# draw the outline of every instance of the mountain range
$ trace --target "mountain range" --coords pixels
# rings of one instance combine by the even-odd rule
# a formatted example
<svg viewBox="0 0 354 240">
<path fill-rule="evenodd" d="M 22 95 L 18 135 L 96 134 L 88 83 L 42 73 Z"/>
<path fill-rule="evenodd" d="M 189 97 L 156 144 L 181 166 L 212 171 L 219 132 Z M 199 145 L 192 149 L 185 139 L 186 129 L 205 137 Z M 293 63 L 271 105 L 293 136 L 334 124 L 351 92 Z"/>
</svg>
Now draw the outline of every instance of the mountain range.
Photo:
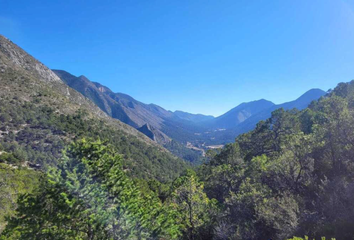
<svg viewBox="0 0 354 240">
<path fill-rule="evenodd" d="M 327 93 L 320 89 L 310 89 L 298 98 L 296 100 L 280 104 L 274 104 L 273 102 L 263 99 L 246 103 L 243 103 L 234 108 L 210 122 L 210 126 L 213 128 L 219 128 L 234 129 L 240 126 L 244 127 L 247 126 L 254 127 L 260 120 L 264 120 L 270 117 L 272 112 L 277 109 L 282 108 L 285 110 L 289 110 L 294 109 L 301 110 L 305 108 L 313 101 L 318 99 Z M 247 131 L 251 129 L 245 130 Z"/>
<path fill-rule="evenodd" d="M 137 129 L 153 140 L 162 145 L 168 147 L 173 139 L 183 145 L 178 148 L 188 148 L 196 150 L 198 149 L 202 152 L 211 145 L 223 145 L 233 141 L 236 136 L 254 128 L 257 122 L 269 118 L 272 111 L 281 108 L 288 110 L 295 108 L 301 110 L 305 108 L 313 101 L 318 99 L 327 93 L 319 89 L 311 89 L 297 99 L 293 101 L 281 104 L 275 104 L 272 102 L 264 99 L 242 103 L 219 117 L 208 116 L 201 114 L 194 114 L 181 111 L 176 111 L 172 112 L 154 104 L 146 104 L 141 102 L 126 94 L 120 93 L 115 93 L 107 87 L 95 82 L 91 81 L 86 77 L 82 75 L 77 77 L 63 70 L 53 70 L 67 85 L 73 88 L 88 98 L 110 116 L 119 120 Z"/>
<path fill-rule="evenodd" d="M 2 56 L 1 71 L 6 72 L 10 69 L 18 76 L 26 75 L 36 79 L 35 86 L 50 88 L 50 95 L 62 96 L 54 104 L 59 106 L 61 101 L 69 101 L 65 108 L 59 107 L 57 111 L 67 114 L 72 114 L 79 109 L 84 109 L 92 117 L 103 120 L 126 134 L 134 136 L 145 143 L 166 148 L 175 155 L 191 162 L 199 162 L 207 149 L 233 142 L 236 136 L 254 128 L 257 123 L 271 116 L 272 111 L 281 108 L 288 110 L 295 108 L 300 110 L 308 106 L 314 100 L 316 100 L 327 93 L 319 89 L 311 89 L 294 101 L 281 104 L 275 104 L 270 101 L 263 99 L 246 103 L 242 103 L 219 117 L 208 116 L 201 114 L 194 114 L 181 111 L 169 111 L 155 104 L 145 104 L 124 93 L 116 93 L 99 83 L 91 81 L 83 75 L 77 77 L 63 70 L 51 70 L 29 55 L 23 50 L 4 37 L 0 37 Z M 28 93 L 20 88 L 21 92 L 15 92 L 23 99 L 29 99 L 35 93 Z M 8 89 L 9 85 L 5 85 L 2 89 Z M 13 87 L 10 92 L 17 90 Z M 43 97 L 42 92 L 37 94 Z M 49 102 L 50 98 L 45 100 Z"/>
</svg>

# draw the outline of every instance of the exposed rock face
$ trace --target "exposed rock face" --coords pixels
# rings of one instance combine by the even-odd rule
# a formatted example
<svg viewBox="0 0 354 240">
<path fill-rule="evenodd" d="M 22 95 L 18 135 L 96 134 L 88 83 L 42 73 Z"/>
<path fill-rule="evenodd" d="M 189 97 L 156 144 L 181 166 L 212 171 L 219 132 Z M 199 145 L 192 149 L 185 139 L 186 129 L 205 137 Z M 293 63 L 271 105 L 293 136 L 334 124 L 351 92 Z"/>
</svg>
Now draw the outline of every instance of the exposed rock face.
<svg viewBox="0 0 354 240">
<path fill-rule="evenodd" d="M 139 131 L 143 133 L 150 138 L 155 141 L 156 141 L 156 139 L 155 135 L 152 131 L 151 126 L 148 124 L 143 125 L 142 127 L 138 128 Z"/>
<path fill-rule="evenodd" d="M 61 82 L 60 78 L 44 65 L 28 54 L 11 41 L 4 36 L 0 35 L 0 50 L 6 57 L 8 59 L 15 65 L 24 69 L 25 69 L 38 77 L 38 79 L 45 81 L 54 82 Z M 6 69 L 7 64 L 4 64 Z"/>
<path fill-rule="evenodd" d="M 156 129 L 149 124 L 148 123 L 142 126 L 143 127 L 138 128 L 139 131 L 143 133 L 151 139 L 163 145 L 171 141 L 171 139 L 166 135 L 160 131 L 161 130 Z"/>
</svg>

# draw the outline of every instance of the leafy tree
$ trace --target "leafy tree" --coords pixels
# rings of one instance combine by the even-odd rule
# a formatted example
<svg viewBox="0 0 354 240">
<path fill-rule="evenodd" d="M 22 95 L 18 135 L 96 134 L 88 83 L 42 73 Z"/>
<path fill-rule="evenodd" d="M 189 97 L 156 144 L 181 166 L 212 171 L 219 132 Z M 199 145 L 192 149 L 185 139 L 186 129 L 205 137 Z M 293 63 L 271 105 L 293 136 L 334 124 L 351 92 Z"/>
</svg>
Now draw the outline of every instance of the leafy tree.
<svg viewBox="0 0 354 240">
<path fill-rule="evenodd" d="M 210 239 L 212 235 L 212 225 L 214 220 L 216 208 L 216 204 L 215 200 L 210 200 L 203 191 L 203 184 L 198 179 L 194 171 L 188 171 L 185 175 L 175 180 L 172 187 L 172 193 L 168 200 L 168 202 L 176 209 L 179 214 L 177 216 L 177 222 L 182 226 L 182 230 L 184 234 L 184 238 L 189 240 L 204 239 Z"/>
</svg>

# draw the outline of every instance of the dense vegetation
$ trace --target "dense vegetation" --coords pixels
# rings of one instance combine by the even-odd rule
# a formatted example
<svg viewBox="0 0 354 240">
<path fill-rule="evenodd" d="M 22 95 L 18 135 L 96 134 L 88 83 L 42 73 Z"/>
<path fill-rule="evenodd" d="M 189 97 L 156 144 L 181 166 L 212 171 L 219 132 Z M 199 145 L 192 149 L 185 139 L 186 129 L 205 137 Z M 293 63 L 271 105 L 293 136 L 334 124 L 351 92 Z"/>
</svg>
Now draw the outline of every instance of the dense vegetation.
<svg viewBox="0 0 354 240">
<path fill-rule="evenodd" d="M 197 165 L 203 162 L 205 158 L 204 158 L 202 150 L 203 149 L 199 150 L 188 148 L 182 144 L 174 140 L 171 140 L 171 141 L 165 144 L 164 147 L 170 151 L 173 154 L 185 160 L 193 165 Z"/>
<path fill-rule="evenodd" d="M 254 130 L 237 138 L 235 143 L 227 145 L 224 149 L 215 154 L 209 154 L 210 161 L 201 165 L 196 172 L 189 170 L 169 184 L 163 184 L 153 179 L 146 181 L 135 180 L 128 176 L 123 166 L 123 160 L 113 145 L 90 139 L 77 141 L 69 146 L 56 168 L 52 168 L 38 189 L 20 197 L 16 214 L 11 217 L 3 234 L 3 239 L 38 239 L 38 235 L 45 239 L 110 239 L 186 239 L 190 240 L 205 239 L 288 239 L 294 236 L 307 236 L 318 239 L 322 237 L 342 239 L 354 239 L 353 219 L 354 215 L 354 184 L 354 82 L 346 84 L 342 83 L 335 89 L 303 111 L 285 111 L 281 109 L 272 113 L 272 117 L 265 121 L 260 122 Z"/>
<path fill-rule="evenodd" d="M 2 163 L 0 163 L 0 218 L 0 232 L 4 229 L 5 223 L 5 216 L 12 216 L 16 208 L 16 200 L 19 195 L 23 194 L 30 193 L 39 185 L 40 173 L 31 169 L 24 168 L 20 168 Z"/>
<path fill-rule="evenodd" d="M 102 112 L 92 103 L 57 79 L 55 79 L 55 74 L 12 43 L 0 35 L 0 233 L 3 229 L 7 218 L 13 216 L 16 207 L 21 208 L 21 200 L 25 198 L 26 194 L 37 194 L 43 188 L 39 183 L 42 173 L 58 165 L 61 158 L 63 149 L 72 142 L 85 137 L 92 137 L 92 139 L 104 139 L 112 148 L 123 156 L 122 167 L 127 176 L 143 191 L 147 188 L 147 180 L 162 186 L 179 176 L 181 172 L 188 167 L 184 162 L 148 139 L 134 129 L 118 121 L 111 119 Z"/>
<path fill-rule="evenodd" d="M 216 226 L 215 236 L 227 235 L 232 239 L 259 239 L 265 236 L 276 239 L 282 239 L 294 235 L 306 235 L 318 238 L 322 236 L 333 237 L 340 239 L 354 239 L 353 217 L 354 213 L 353 197 L 354 163 L 353 159 L 354 155 L 354 82 L 340 84 L 324 98 L 312 103 L 310 107 L 300 112 L 278 110 L 272 113 L 271 118 L 258 124 L 256 129 L 237 138 L 236 142 L 225 147 L 221 153 L 200 169 L 200 175 L 205 184 L 205 191 L 209 197 L 217 199 L 222 207 L 221 216 Z"/>
<path fill-rule="evenodd" d="M 56 168 L 51 168 L 47 176 L 34 193 L 24 195 L 19 198 L 16 215 L 10 219 L 1 239 L 176 239 L 184 233 L 188 235 L 193 235 L 209 221 L 207 209 L 211 209 L 212 203 L 201 190 L 200 185 L 192 173 L 176 180 L 170 190 L 164 205 L 156 192 L 150 191 L 143 191 L 137 187 L 136 183 L 126 175 L 122 165 L 122 158 L 113 149 L 111 145 L 107 146 L 98 141 L 88 141 L 84 139 L 70 145 Z M 195 208 L 191 214 L 188 209 L 191 203 Z M 189 221 L 185 221 L 186 214 L 193 217 Z"/>
</svg>

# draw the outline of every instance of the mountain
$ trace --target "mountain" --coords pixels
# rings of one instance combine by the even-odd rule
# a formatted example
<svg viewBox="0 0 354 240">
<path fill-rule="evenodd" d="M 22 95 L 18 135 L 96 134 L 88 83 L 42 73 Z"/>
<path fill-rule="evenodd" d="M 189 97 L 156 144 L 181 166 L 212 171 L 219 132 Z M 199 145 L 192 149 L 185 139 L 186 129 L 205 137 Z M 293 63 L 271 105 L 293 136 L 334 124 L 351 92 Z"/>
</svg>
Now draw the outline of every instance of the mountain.
<svg viewBox="0 0 354 240">
<path fill-rule="evenodd" d="M 264 99 L 256 101 L 241 104 L 222 115 L 212 120 L 201 123 L 209 129 L 199 134 L 201 139 L 204 141 L 204 145 L 215 145 L 226 144 L 234 141 L 235 137 L 246 132 L 254 129 L 257 123 L 270 117 L 272 112 L 280 108 L 287 110 L 296 109 L 301 110 L 307 107 L 312 101 L 317 100 L 326 94 L 323 90 L 317 89 L 311 89 L 296 99 L 296 100 L 280 104 L 275 104 Z"/>
<path fill-rule="evenodd" d="M 301 110 L 305 108 L 313 101 L 318 99 L 326 94 L 323 90 L 317 89 L 311 89 L 302 95 L 296 100 L 280 104 L 275 104 L 267 100 L 262 99 L 260 100 L 244 103 L 241 104 L 222 115 L 208 122 L 207 127 L 214 129 L 233 129 L 238 128 L 248 126 L 247 131 L 254 127 L 256 123 L 262 120 L 269 118 L 271 114 L 271 112 L 277 109 L 282 108 L 285 110 L 289 110 L 295 108 Z"/>
<path fill-rule="evenodd" d="M 317 100 L 326 94 L 326 92 L 320 89 L 311 89 L 306 92 L 298 98 L 296 100 L 276 105 L 273 105 L 273 106 L 269 108 L 259 112 L 251 117 L 246 121 L 240 124 L 234 128 L 237 132 L 242 133 L 246 132 L 253 129 L 259 121 L 267 119 L 267 118 L 271 117 L 271 113 L 277 109 L 283 108 L 285 110 L 289 110 L 294 109 L 301 110 L 306 108 L 313 101 Z"/>
<path fill-rule="evenodd" d="M 160 181 L 170 180 L 177 176 L 179 172 L 184 170 L 187 166 L 183 160 L 174 156 L 164 148 L 136 129 L 116 119 L 111 118 L 94 103 L 81 93 L 70 87 L 59 78 L 56 74 L 11 41 L 0 35 L 0 150 L 6 153 L 9 162 L 17 162 L 30 161 L 34 164 L 39 164 L 42 169 L 56 165 L 61 157 L 62 150 L 74 139 L 83 138 L 100 138 L 113 146 L 115 150 L 124 156 L 124 166 L 130 175 L 139 178 L 154 178 Z M 81 75 L 81 83 L 85 84 L 82 90 L 89 91 L 93 85 Z M 165 172 L 167 174 L 162 177 L 161 172 Z M 102 97 L 97 94 L 97 98 Z M 103 100 L 102 104 L 106 104 Z"/>
<path fill-rule="evenodd" d="M 160 131 L 156 129 L 152 126 L 149 124 L 147 123 L 142 126 L 136 129 L 138 130 L 147 136 L 154 141 L 161 143 L 168 143 L 172 140 L 167 135 Z"/>
<path fill-rule="evenodd" d="M 240 232 L 240 239 L 303 239 L 289 237 L 294 235 L 309 236 L 305 239 L 319 239 L 323 236 L 339 239 L 353 239 L 354 193 L 353 189 L 354 175 L 354 141 L 354 81 L 347 83 L 340 83 L 335 89 L 328 92 L 325 97 L 320 97 L 325 92 L 315 89 L 307 92 L 295 101 L 281 105 L 285 109 L 300 108 L 306 104 L 313 98 L 320 98 L 301 111 L 290 111 L 278 110 L 269 118 L 258 123 L 255 129 L 237 137 L 235 142 L 226 146 L 213 158 L 201 168 L 201 175 L 204 181 L 206 191 L 208 196 L 216 199 L 223 206 L 228 206 L 223 209 L 222 219 L 226 227 L 219 230 L 218 236 L 235 236 Z M 231 232 L 227 229 L 236 229 Z"/>
<path fill-rule="evenodd" d="M 85 96 L 97 105 L 102 110 L 110 116 L 119 120 L 135 128 L 147 136 L 154 141 L 164 146 L 169 150 L 178 156 L 189 160 L 193 159 L 196 163 L 202 155 L 203 151 L 196 151 L 197 154 L 191 153 L 192 150 L 187 147 L 188 142 L 193 142 L 196 138 L 195 132 L 204 128 L 197 123 L 214 118 L 211 116 L 205 116 L 201 114 L 192 114 L 179 111 L 173 112 L 167 110 L 155 104 L 146 104 L 139 101 L 126 94 L 120 93 L 115 93 L 107 87 L 96 82 L 93 82 L 84 76 L 77 77 L 63 70 L 52 70 L 58 77 L 69 86 L 73 88 Z M 171 143 L 172 139 L 177 142 Z"/>
<path fill-rule="evenodd" d="M 326 92 L 320 89 L 310 89 L 298 98 L 296 100 L 288 102 L 282 104 L 276 105 L 275 109 L 282 108 L 286 110 L 289 110 L 295 108 L 299 110 L 301 110 L 307 108 L 310 102 L 317 100 L 326 94 Z"/>
<path fill-rule="evenodd" d="M 173 113 L 153 104 L 145 104 L 136 100 L 130 96 L 122 93 L 114 93 L 108 88 L 96 82 L 92 82 L 84 76 L 77 77 L 63 70 L 53 70 L 66 84 L 81 93 L 95 103 L 100 108 L 110 116 L 123 122 L 135 128 L 140 128 L 147 124 L 150 126 L 149 134 L 148 136 L 155 141 L 163 145 L 171 140 L 166 134 L 161 131 L 162 125 L 166 118 L 167 119 L 173 117 Z M 147 131 L 141 131 L 144 133 Z M 149 135 L 153 134 L 153 136 Z"/>
<path fill-rule="evenodd" d="M 228 129 L 233 128 L 239 124 L 245 121 L 252 116 L 266 109 L 268 109 L 275 105 L 275 104 L 269 101 L 262 99 L 260 100 L 254 101 L 246 103 L 243 103 L 232 109 L 220 116 L 211 121 L 210 122 L 212 128 Z"/>
</svg>

